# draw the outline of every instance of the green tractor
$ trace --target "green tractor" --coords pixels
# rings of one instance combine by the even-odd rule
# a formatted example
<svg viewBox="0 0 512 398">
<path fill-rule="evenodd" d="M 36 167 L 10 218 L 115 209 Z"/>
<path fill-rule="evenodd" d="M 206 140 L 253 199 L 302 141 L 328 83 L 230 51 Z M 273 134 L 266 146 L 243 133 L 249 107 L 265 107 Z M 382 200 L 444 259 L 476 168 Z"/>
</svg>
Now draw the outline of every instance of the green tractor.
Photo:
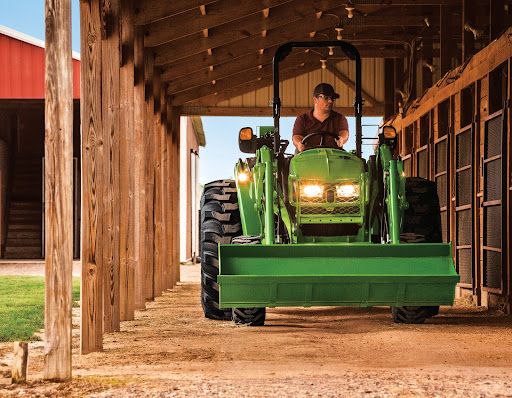
<svg viewBox="0 0 512 398">
<path fill-rule="evenodd" d="M 235 180 L 215 181 L 205 185 L 201 201 L 200 233 L 201 281 L 201 300 L 205 316 L 212 319 L 231 320 L 238 324 L 261 326 L 265 321 L 266 307 L 299 306 L 390 306 L 393 320 L 398 323 L 422 323 L 439 312 L 439 305 L 452 305 L 456 285 L 459 279 L 454 267 L 451 244 L 442 243 L 439 205 L 435 183 L 424 179 L 404 177 L 402 161 L 394 153 L 398 135 L 393 127 L 385 126 L 380 129 L 375 154 L 366 161 L 361 158 L 362 133 L 361 58 L 355 46 L 341 41 L 322 42 L 291 42 L 278 47 L 273 62 L 274 84 L 273 114 L 274 126 L 260 128 L 257 136 L 250 127 L 239 132 L 239 145 L 242 152 L 256 155 L 235 165 Z M 284 154 L 289 142 L 280 138 L 279 63 L 295 48 L 328 47 L 339 47 L 355 64 L 355 89 L 356 151 L 350 152 L 340 149 L 316 147 L 292 156 Z M 329 132 L 313 133 L 320 136 Z"/>
</svg>

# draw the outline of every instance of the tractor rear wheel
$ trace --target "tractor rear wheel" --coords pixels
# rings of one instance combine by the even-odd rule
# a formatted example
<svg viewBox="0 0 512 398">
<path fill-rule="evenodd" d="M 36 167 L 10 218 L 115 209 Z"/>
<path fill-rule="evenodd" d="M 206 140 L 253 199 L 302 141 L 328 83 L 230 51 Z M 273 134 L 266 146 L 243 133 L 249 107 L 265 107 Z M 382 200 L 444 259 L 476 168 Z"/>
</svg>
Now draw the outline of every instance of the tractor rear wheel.
<svg viewBox="0 0 512 398">
<path fill-rule="evenodd" d="M 258 326 L 263 326 L 265 321 L 266 313 L 266 307 L 259 308 L 258 306 L 254 308 L 232 308 L 232 319 L 234 323 L 239 325 Z M 231 243 L 234 244 L 259 244 L 262 242 L 258 236 L 240 236 L 233 239 Z"/>
<path fill-rule="evenodd" d="M 218 243 L 230 243 L 233 237 L 239 236 L 242 232 L 237 197 L 236 186 L 234 180 L 218 180 L 205 185 L 200 204 L 200 249 L 201 271 L 201 302 L 205 318 L 220 320 L 231 320 L 231 309 L 219 309 L 219 287 L 217 283 L 217 277 L 219 273 Z"/>
<path fill-rule="evenodd" d="M 440 211 L 436 185 L 434 182 L 418 177 L 410 177 L 406 179 L 406 196 L 409 206 L 404 215 L 402 233 L 400 237 L 402 243 L 437 243 L 442 242 L 442 232 Z M 392 316 L 395 323 L 421 324 L 428 318 L 437 315 L 439 311 L 439 306 L 421 306 L 419 307 L 392 307 Z"/>
</svg>

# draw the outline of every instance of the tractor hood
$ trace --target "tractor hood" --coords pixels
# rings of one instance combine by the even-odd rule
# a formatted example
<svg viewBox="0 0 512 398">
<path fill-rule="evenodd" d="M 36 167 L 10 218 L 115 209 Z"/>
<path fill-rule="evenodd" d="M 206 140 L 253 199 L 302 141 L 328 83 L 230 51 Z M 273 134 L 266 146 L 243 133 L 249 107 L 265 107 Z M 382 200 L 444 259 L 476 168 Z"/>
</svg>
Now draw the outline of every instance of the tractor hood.
<svg viewBox="0 0 512 398">
<path fill-rule="evenodd" d="M 352 153 L 341 150 L 326 148 L 318 148 L 304 151 L 296 155 L 291 159 L 290 166 L 290 178 L 296 180 L 313 180 L 331 182 L 342 179 L 350 179 L 359 180 L 365 171 L 364 165 L 364 161 Z"/>
</svg>

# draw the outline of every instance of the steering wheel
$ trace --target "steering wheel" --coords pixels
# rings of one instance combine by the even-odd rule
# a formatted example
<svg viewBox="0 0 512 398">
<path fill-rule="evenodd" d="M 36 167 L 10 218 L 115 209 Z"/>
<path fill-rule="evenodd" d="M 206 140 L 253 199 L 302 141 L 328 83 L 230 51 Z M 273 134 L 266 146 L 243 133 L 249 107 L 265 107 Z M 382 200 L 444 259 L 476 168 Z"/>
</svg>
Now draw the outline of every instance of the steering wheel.
<svg viewBox="0 0 512 398">
<path fill-rule="evenodd" d="M 339 138 L 338 134 L 326 131 L 321 131 L 317 132 L 311 133 L 303 137 L 302 141 L 300 142 L 304 145 L 306 145 L 308 140 L 309 140 L 313 137 L 317 136 L 321 136 L 320 141 L 318 147 L 322 147 L 323 145 L 324 137 L 326 136 L 330 136 L 336 140 Z"/>
</svg>

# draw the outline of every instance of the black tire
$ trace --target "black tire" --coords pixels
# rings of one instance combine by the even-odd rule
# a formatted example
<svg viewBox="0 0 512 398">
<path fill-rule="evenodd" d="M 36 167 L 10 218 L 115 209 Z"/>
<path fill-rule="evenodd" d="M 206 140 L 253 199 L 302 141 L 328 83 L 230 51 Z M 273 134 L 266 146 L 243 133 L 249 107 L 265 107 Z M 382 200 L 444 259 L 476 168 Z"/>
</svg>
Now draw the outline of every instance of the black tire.
<svg viewBox="0 0 512 398">
<path fill-rule="evenodd" d="M 437 243 L 442 242 L 442 236 L 441 219 L 436 185 L 434 182 L 418 177 L 410 177 L 406 179 L 406 198 L 409 204 L 409 208 L 405 211 L 401 236 L 401 242 L 406 243 Z M 439 306 L 421 306 L 419 307 L 391 307 L 392 315 L 394 323 L 422 324 L 428 318 L 439 314 Z"/>
<path fill-rule="evenodd" d="M 217 277 L 219 273 L 218 243 L 230 243 L 233 237 L 239 236 L 242 232 L 235 182 L 231 180 L 220 180 L 206 184 L 201 198 L 200 207 L 200 250 L 201 272 L 201 302 L 205 318 L 220 320 L 231 320 L 232 309 L 219 309 L 219 288 L 217 282 Z"/>
<path fill-rule="evenodd" d="M 263 326 L 265 321 L 266 313 L 266 307 L 260 308 L 232 308 L 232 319 L 234 323 L 238 325 L 259 326 Z M 260 238 L 256 236 L 240 236 L 233 239 L 231 243 L 236 244 L 260 244 L 261 242 Z"/>
<path fill-rule="evenodd" d="M 422 307 L 393 307 L 391 308 L 393 320 L 395 323 L 416 324 L 420 324 L 424 323 L 427 318 L 433 316 L 433 310 L 435 307 L 420 306 Z"/>
</svg>

